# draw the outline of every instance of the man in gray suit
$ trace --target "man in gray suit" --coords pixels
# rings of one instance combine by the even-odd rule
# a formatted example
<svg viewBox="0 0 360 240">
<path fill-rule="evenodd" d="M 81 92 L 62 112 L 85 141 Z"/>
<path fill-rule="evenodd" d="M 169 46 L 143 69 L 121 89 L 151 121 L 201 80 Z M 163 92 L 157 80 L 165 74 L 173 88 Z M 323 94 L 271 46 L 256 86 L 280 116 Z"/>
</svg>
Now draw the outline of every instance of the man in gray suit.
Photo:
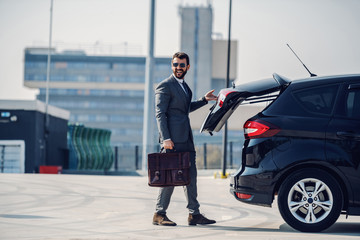
<svg viewBox="0 0 360 240">
<path fill-rule="evenodd" d="M 164 149 L 175 149 L 179 152 L 190 152 L 190 172 L 191 182 L 188 186 L 184 186 L 184 190 L 187 201 L 187 207 L 189 211 L 188 225 L 205 224 L 212 224 L 216 221 L 208 219 L 201 214 L 199 210 L 200 205 L 197 200 L 197 172 L 195 160 L 196 156 L 192 132 L 190 124 L 189 113 L 205 105 L 212 100 L 217 100 L 217 97 L 213 94 L 214 90 L 207 92 L 201 100 L 191 101 L 192 97 L 192 92 L 183 79 L 190 67 L 189 57 L 186 53 L 178 52 L 173 55 L 172 62 L 172 68 L 173 74 L 158 85 L 155 92 L 156 118 L 160 137 L 160 141 Z M 171 196 L 175 187 L 160 188 L 156 206 L 156 211 L 153 218 L 153 224 L 157 225 L 172 226 L 177 225 L 166 216 L 166 211 L 169 205 Z"/>
</svg>

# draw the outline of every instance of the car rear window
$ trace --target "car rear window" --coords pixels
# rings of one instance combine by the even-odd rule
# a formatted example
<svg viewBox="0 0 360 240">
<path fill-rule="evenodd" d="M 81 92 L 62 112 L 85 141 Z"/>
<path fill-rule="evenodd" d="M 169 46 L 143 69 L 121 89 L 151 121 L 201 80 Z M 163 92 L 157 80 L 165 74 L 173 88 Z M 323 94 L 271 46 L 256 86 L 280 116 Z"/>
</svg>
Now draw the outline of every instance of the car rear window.
<svg viewBox="0 0 360 240">
<path fill-rule="evenodd" d="M 280 94 L 278 98 L 262 112 L 266 115 L 286 115 L 291 116 L 310 117 L 315 115 L 320 117 L 321 116 L 327 116 L 332 113 L 336 96 L 339 88 L 339 83 L 330 85 L 302 88 L 301 89 L 292 91 L 291 86 L 281 94 Z"/>
<path fill-rule="evenodd" d="M 338 85 L 332 85 L 330 86 L 325 86 L 313 88 L 309 88 L 298 91 L 293 94 L 298 103 L 307 111 L 312 113 L 327 114 L 331 114 L 338 89 Z"/>
<path fill-rule="evenodd" d="M 360 119 L 360 89 L 356 89 L 352 91 L 350 91 L 348 92 L 346 100 L 346 108 L 345 106 L 346 115 L 347 117 L 352 118 Z"/>
</svg>

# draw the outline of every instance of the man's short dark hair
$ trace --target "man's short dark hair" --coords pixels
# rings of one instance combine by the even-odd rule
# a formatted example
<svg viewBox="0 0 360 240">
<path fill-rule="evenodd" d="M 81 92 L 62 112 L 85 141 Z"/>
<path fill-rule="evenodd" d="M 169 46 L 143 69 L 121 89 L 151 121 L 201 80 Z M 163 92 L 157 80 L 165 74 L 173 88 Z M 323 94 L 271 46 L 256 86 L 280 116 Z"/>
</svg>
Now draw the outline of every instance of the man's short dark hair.
<svg viewBox="0 0 360 240">
<path fill-rule="evenodd" d="M 187 65 L 191 64 L 190 63 L 189 57 L 186 53 L 182 52 L 177 52 L 173 55 L 172 60 L 175 58 L 183 59 L 185 58 L 187 62 Z"/>
</svg>

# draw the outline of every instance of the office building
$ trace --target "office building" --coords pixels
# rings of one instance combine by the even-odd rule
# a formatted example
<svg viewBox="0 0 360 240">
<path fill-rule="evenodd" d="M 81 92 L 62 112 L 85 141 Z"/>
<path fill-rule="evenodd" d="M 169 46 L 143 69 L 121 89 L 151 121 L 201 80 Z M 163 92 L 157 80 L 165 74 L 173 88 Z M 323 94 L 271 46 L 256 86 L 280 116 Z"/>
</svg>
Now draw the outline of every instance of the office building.
<svg viewBox="0 0 360 240">
<path fill-rule="evenodd" d="M 80 51 L 71 51 L 57 52 L 53 48 L 51 56 L 50 78 L 49 85 L 49 104 L 71 111 L 70 122 L 80 122 L 88 127 L 108 129 L 112 131 L 111 141 L 113 145 L 126 147 L 130 146 L 141 145 L 142 141 L 143 114 L 144 100 L 145 57 L 92 56 L 87 55 Z M 45 101 L 46 93 L 46 83 L 47 49 L 35 48 L 26 48 L 25 56 L 24 85 L 33 88 L 38 88 L 40 91 L 37 97 L 38 100 Z M 169 75 L 170 58 L 155 58 L 154 82 L 159 82 Z"/>
<path fill-rule="evenodd" d="M 203 95 L 205 90 L 210 89 L 214 89 L 218 90 L 225 87 L 225 83 L 227 66 L 227 55 L 228 41 L 221 39 L 213 39 L 212 25 L 213 17 L 212 8 L 210 4 L 205 7 L 180 7 L 179 10 L 181 20 L 180 49 L 189 54 L 191 61 L 191 69 L 186 76 L 186 80 L 193 91 L 195 100 Z M 230 82 L 236 80 L 237 66 L 237 41 L 231 40 L 230 69 L 230 74 L 229 76 Z"/>
</svg>

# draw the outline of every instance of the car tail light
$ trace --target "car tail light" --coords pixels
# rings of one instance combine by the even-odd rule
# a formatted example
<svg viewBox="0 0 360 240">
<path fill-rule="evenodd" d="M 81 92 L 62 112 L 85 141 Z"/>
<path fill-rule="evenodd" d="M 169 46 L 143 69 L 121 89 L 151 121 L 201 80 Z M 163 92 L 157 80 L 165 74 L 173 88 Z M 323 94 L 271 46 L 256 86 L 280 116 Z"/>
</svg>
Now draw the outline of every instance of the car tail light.
<svg viewBox="0 0 360 240">
<path fill-rule="evenodd" d="M 235 92 L 235 91 L 227 89 L 222 89 L 224 90 L 221 90 L 218 96 L 219 102 L 219 107 L 222 107 L 225 100 L 228 94 L 233 93 L 231 92 Z"/>
<path fill-rule="evenodd" d="M 249 199 L 253 196 L 249 194 L 237 193 L 239 192 L 235 193 L 238 198 L 241 199 Z"/>
<path fill-rule="evenodd" d="M 243 130 L 244 128 L 244 135 L 246 139 L 260 138 L 267 137 L 271 137 L 277 134 L 280 130 L 279 128 L 271 124 L 264 121 L 256 120 L 248 120 L 244 125 Z"/>
</svg>

